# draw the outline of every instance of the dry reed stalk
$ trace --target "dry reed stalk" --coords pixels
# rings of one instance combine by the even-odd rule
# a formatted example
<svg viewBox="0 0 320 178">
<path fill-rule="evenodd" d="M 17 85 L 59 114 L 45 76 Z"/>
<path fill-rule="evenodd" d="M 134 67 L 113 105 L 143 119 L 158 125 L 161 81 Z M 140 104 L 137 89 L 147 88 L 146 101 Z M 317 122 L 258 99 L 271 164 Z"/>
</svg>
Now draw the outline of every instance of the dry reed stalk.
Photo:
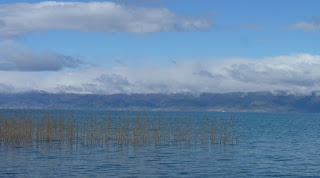
<svg viewBox="0 0 320 178">
<path fill-rule="evenodd" d="M 63 140 L 65 127 L 64 118 L 62 118 L 64 117 L 60 118 L 59 124 L 58 128 L 59 126 L 58 133 L 58 140 L 61 140 L 59 141 Z"/>
<path fill-rule="evenodd" d="M 64 116 L 57 119 L 58 115 L 45 114 L 41 120 L 34 120 L 31 115 L 24 113 L 18 113 L 5 119 L 0 117 L 0 144 L 32 144 L 34 141 L 37 145 L 42 140 L 49 142 L 56 141 L 67 144 L 74 145 L 80 144 L 84 146 L 89 145 L 104 145 L 108 146 L 111 144 L 122 146 L 155 145 L 169 144 L 182 145 L 200 145 L 205 146 L 209 144 L 215 144 L 219 143 L 224 145 L 237 143 L 237 139 L 234 136 L 234 119 L 227 120 L 223 119 L 218 123 L 214 122 L 207 117 L 200 121 L 191 124 L 189 119 L 184 120 L 177 118 L 169 121 L 159 116 L 151 119 L 149 115 L 138 114 L 137 117 L 128 117 L 124 116 L 116 118 L 108 117 L 107 121 L 99 122 L 95 119 L 91 118 L 88 122 L 84 123 L 78 122 L 71 117 L 65 120 Z"/>
<path fill-rule="evenodd" d="M 50 119 L 47 119 L 46 126 L 46 141 L 50 141 L 51 139 L 51 135 L 52 137 L 51 132 L 51 126 Z"/>
<path fill-rule="evenodd" d="M 210 134 L 210 138 L 211 144 L 214 144 L 215 142 L 215 134 L 216 130 L 214 125 L 211 125 Z"/>
<path fill-rule="evenodd" d="M 166 130 L 165 139 L 166 141 L 170 141 L 171 139 L 171 125 L 168 126 L 168 124 L 166 128 L 168 128 Z"/>
<path fill-rule="evenodd" d="M 36 132 L 35 130 L 36 141 L 37 143 L 40 139 L 40 127 L 39 129 L 40 125 L 39 127 L 39 121 L 37 121 L 36 124 Z"/>
<path fill-rule="evenodd" d="M 74 134 L 74 121 L 72 121 L 70 122 L 69 131 L 69 140 L 72 145 Z"/>
<path fill-rule="evenodd" d="M 228 131 L 226 126 L 224 126 L 224 135 L 223 133 L 224 136 L 223 141 L 224 145 L 227 143 L 228 139 Z"/>
<path fill-rule="evenodd" d="M 9 127 L 8 120 L 5 120 L 5 127 L 4 131 L 5 129 L 4 133 L 5 139 L 4 138 L 5 144 L 8 144 L 9 140 Z"/>
<path fill-rule="evenodd" d="M 2 143 L 2 128 L 3 124 L 1 119 L 0 122 L 0 147 Z"/>
<path fill-rule="evenodd" d="M 105 144 L 109 144 L 110 140 L 111 132 L 111 119 L 109 116 L 107 123 L 105 135 Z"/>
<path fill-rule="evenodd" d="M 234 120 L 235 119 L 231 118 L 231 144 L 234 144 Z"/>
</svg>

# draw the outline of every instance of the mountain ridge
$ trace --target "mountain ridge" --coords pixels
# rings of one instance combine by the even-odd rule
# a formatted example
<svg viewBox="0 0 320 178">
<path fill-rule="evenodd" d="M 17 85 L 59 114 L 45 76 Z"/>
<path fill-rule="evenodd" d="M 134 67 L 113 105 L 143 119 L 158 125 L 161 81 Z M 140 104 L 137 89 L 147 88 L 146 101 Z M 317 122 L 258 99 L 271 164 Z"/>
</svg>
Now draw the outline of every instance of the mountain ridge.
<svg viewBox="0 0 320 178">
<path fill-rule="evenodd" d="M 298 94 L 288 91 L 279 91 L 273 92 L 269 91 L 247 92 L 213 93 L 201 93 L 197 95 L 190 93 L 175 93 L 165 94 L 161 93 L 145 94 L 127 94 L 123 93 L 106 95 L 92 94 L 55 93 L 51 93 L 40 91 L 30 91 L 32 92 L 16 93 L 0 93 L 0 108 L 27 109 L 37 108 L 48 109 L 56 108 L 57 109 L 125 109 L 138 110 L 142 109 L 147 110 L 188 110 L 211 111 L 225 111 L 248 112 L 320 112 L 320 97 L 319 92 L 316 91 L 309 94 Z"/>
</svg>

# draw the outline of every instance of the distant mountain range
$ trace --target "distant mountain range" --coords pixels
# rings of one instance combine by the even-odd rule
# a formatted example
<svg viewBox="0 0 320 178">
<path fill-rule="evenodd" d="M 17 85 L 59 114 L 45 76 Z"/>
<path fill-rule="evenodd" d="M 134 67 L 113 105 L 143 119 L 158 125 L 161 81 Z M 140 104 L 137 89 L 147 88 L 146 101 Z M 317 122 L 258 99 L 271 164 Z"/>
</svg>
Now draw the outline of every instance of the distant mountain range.
<svg viewBox="0 0 320 178">
<path fill-rule="evenodd" d="M 119 94 L 105 95 L 89 94 L 85 95 L 81 94 L 55 94 L 43 92 L 34 92 L 10 94 L 6 93 L 0 94 L 0 108 L 39 108 L 74 109 L 121 109 L 138 110 L 142 109 L 147 110 L 193 110 L 220 111 L 259 112 L 320 112 L 320 92 L 313 92 L 307 95 L 299 94 L 294 94 L 283 91 L 276 92 L 246 92 L 222 93 L 202 93 L 199 95 L 194 95 L 189 93 L 167 94 Z"/>
</svg>

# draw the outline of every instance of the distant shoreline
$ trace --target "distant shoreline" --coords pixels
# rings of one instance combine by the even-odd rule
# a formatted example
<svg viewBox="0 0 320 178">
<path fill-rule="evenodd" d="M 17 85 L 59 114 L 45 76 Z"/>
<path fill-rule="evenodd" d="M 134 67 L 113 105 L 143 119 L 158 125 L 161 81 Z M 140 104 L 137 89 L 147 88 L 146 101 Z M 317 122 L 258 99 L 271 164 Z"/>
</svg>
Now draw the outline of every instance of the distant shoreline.
<svg viewBox="0 0 320 178">
<path fill-rule="evenodd" d="M 229 112 L 263 112 L 300 113 L 320 113 L 320 97 L 315 91 L 309 94 L 299 95 L 284 91 L 274 92 L 263 91 L 261 92 L 245 92 L 223 93 L 203 93 L 196 95 L 189 93 L 185 93 L 163 94 L 159 93 L 149 94 L 117 94 L 105 95 L 89 94 L 85 95 L 81 94 L 67 94 L 69 93 L 58 94 L 42 92 L 17 93 L 5 94 L 0 92 L 0 109 L 54 109 L 107 110 L 128 110 L 165 111 L 194 111 Z"/>
</svg>

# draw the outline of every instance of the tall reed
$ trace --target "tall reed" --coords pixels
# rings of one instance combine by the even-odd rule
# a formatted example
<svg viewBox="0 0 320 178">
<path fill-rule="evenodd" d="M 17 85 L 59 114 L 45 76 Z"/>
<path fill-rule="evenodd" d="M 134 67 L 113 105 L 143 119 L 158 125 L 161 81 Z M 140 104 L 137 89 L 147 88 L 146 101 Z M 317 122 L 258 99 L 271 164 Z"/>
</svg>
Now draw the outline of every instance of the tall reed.
<svg viewBox="0 0 320 178">
<path fill-rule="evenodd" d="M 128 115 L 124 114 L 115 116 L 111 114 L 104 118 L 99 118 L 93 115 L 86 119 L 78 119 L 72 114 L 61 114 L 52 112 L 44 113 L 38 113 L 16 112 L 18 113 L 0 114 L 0 145 L 12 145 L 16 144 L 23 145 L 27 145 L 53 143 L 82 146 L 84 147 L 91 146 L 102 146 L 107 147 L 114 145 L 123 147 L 138 146 L 153 146 L 170 145 L 193 146 L 226 145 L 235 144 L 237 139 L 235 132 L 235 124 L 234 119 L 213 119 L 206 116 L 203 118 L 165 118 L 161 115 L 156 116 L 143 112 L 138 113 L 136 115 Z"/>
</svg>

